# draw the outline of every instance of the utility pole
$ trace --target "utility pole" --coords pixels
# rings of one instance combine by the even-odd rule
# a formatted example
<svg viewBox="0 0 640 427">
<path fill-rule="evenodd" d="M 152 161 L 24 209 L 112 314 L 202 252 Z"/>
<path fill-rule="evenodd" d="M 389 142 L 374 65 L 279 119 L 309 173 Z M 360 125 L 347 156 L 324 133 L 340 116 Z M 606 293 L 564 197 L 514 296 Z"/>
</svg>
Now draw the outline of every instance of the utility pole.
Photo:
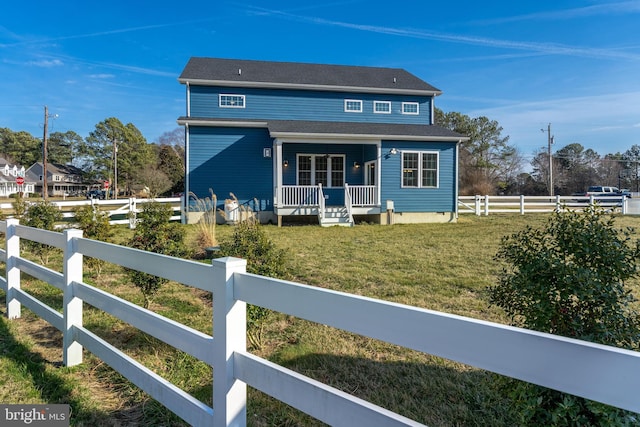
<svg viewBox="0 0 640 427">
<path fill-rule="evenodd" d="M 548 148 L 549 170 L 549 184 L 550 196 L 554 196 L 553 179 L 553 161 L 551 145 L 554 143 L 554 136 L 551 135 L 551 124 L 549 123 L 547 128 L 548 144 Z M 540 130 L 543 132 L 546 130 L 542 129 Z"/>
</svg>

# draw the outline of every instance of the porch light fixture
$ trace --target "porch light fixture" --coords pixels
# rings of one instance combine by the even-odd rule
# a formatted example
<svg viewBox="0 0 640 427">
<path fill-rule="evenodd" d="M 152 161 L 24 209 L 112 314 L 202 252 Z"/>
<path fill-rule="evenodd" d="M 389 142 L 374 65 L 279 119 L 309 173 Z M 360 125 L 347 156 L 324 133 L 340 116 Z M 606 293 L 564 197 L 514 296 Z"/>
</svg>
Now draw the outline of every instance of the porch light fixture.
<svg viewBox="0 0 640 427">
<path fill-rule="evenodd" d="M 359 167 L 360 169 L 360 163 L 356 161 L 356 162 L 353 163 L 354 168 L 358 169 Z"/>
<path fill-rule="evenodd" d="M 287 159 L 285 159 L 283 163 L 284 168 L 285 167 L 288 167 L 289 163 Z"/>
<path fill-rule="evenodd" d="M 389 152 L 390 155 L 394 155 L 397 154 L 397 149 L 395 148 L 391 148 Z"/>
</svg>

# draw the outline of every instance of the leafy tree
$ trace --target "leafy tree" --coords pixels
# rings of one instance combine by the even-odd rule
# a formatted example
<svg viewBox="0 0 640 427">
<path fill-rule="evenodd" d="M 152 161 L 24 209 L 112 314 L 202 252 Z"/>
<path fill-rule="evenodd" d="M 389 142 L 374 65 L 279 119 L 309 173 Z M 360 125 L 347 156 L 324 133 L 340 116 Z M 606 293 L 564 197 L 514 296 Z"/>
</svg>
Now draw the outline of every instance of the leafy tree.
<svg viewBox="0 0 640 427">
<path fill-rule="evenodd" d="M 518 175 L 522 166 L 522 158 L 515 146 L 508 145 L 509 137 L 502 137 L 503 128 L 495 121 L 483 116 L 475 118 L 456 112 L 445 113 L 435 108 L 435 123 L 471 138 L 460 146 L 460 194 L 494 194 L 499 190 L 503 191 L 510 186 L 510 182 Z"/>
<path fill-rule="evenodd" d="M 83 169 L 95 180 L 107 180 L 113 182 L 115 161 L 117 156 L 118 186 L 130 193 L 133 185 L 140 184 L 137 173 L 147 165 L 154 162 L 152 149 L 138 129 L 131 123 L 124 125 L 119 119 L 111 117 L 96 125 L 96 129 L 85 139 L 85 143 L 81 148 L 79 162 L 83 165 Z"/>
<path fill-rule="evenodd" d="M 568 210 L 552 214 L 545 227 L 538 229 L 527 227 L 523 231 L 504 238 L 496 258 L 505 264 L 499 284 L 488 288 L 490 303 L 504 309 L 514 325 L 534 330 L 635 350 L 640 347 L 640 315 L 634 308 L 635 299 L 625 285 L 626 281 L 638 275 L 640 244 L 638 240 L 631 240 L 631 229 L 618 230 L 615 226 L 614 217 L 606 215 L 600 207 L 588 208 L 582 213 Z M 513 380 L 508 383 L 508 390 L 522 417 L 521 425 L 579 425 L 588 426 L 611 425 L 626 425 L 631 419 L 628 412 L 534 385 Z"/>
<path fill-rule="evenodd" d="M 624 168 L 628 172 L 627 176 L 631 177 L 630 181 L 633 185 L 632 186 L 636 191 L 640 191 L 640 145 L 636 145 L 634 144 L 631 148 L 624 152 L 622 156 Z"/>
<path fill-rule="evenodd" d="M 0 155 L 10 162 L 16 164 L 23 165 L 27 168 L 37 161 L 42 160 L 42 144 L 41 140 L 34 137 L 29 133 L 24 131 L 14 132 L 7 128 L 0 128 Z"/>
<path fill-rule="evenodd" d="M 601 162 L 600 157 L 596 152 L 590 149 L 585 149 L 580 143 L 572 143 L 558 150 L 554 154 L 554 187 L 558 188 L 559 194 L 571 194 L 575 192 L 583 192 L 590 186 L 602 181 L 598 171 Z"/>
<path fill-rule="evenodd" d="M 186 252 L 184 241 L 184 234 L 179 224 L 169 222 L 172 212 L 171 206 L 154 201 L 143 204 L 142 212 L 138 216 L 139 220 L 133 236 L 129 242 L 129 246 L 133 248 L 176 257 L 184 256 Z M 144 307 L 148 308 L 152 297 L 167 280 L 163 278 L 134 270 L 126 270 L 134 285 L 139 287 L 144 297 Z"/>
<path fill-rule="evenodd" d="M 107 212 L 99 210 L 96 205 L 84 205 L 75 209 L 75 219 L 78 223 L 79 227 L 83 230 L 83 237 L 106 242 L 110 240 L 113 234 L 109 221 L 109 216 Z M 85 264 L 99 276 L 106 262 L 97 258 L 85 257 Z"/>
<path fill-rule="evenodd" d="M 42 200 L 28 205 L 23 216 L 23 224 L 27 226 L 46 230 L 53 231 L 56 223 L 62 220 L 62 213 L 56 206 L 47 201 Z M 47 264 L 53 248 L 49 245 L 27 240 L 25 243 L 30 251 L 39 257 L 43 264 Z"/>
<path fill-rule="evenodd" d="M 49 135 L 48 147 L 48 162 L 56 164 L 72 164 L 74 159 L 73 153 L 78 152 L 79 148 L 84 144 L 82 137 L 73 131 L 69 131 L 65 132 L 54 132 Z"/>
<path fill-rule="evenodd" d="M 179 192 L 184 191 L 184 180 L 185 174 L 184 157 L 184 153 L 180 154 L 179 150 L 176 150 L 175 146 L 165 145 L 160 145 L 158 148 L 158 170 L 164 173 L 171 183 L 170 188 L 166 189 L 175 192 Z"/>
</svg>

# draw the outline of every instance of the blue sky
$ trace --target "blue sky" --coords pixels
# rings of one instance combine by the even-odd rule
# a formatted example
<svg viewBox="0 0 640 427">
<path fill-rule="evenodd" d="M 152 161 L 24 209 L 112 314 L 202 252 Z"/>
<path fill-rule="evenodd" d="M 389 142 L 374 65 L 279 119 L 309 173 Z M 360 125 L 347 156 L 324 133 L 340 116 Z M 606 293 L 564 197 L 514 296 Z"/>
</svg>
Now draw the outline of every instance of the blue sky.
<svg viewBox="0 0 640 427">
<path fill-rule="evenodd" d="M 85 138 L 98 123 L 111 116 L 136 125 L 150 143 L 177 126 L 176 119 L 185 113 L 185 88 L 176 81 L 190 56 L 198 56 L 392 67 L 404 68 L 445 92 L 435 100 L 439 109 L 497 120 L 512 143 L 529 159 L 537 148 L 547 148 L 546 126 L 551 123 L 557 149 L 575 141 L 602 154 L 621 152 L 640 142 L 640 1 L 583 1 L 445 2 L 410 0 L 399 2 L 362 0 L 313 2 L 287 1 L 206 1 L 170 2 L 159 0 L 151 3 L 130 1 L 6 2 L 0 15 L 0 126 L 42 137 L 45 104 L 58 117 L 50 122 L 52 131 L 75 131 Z"/>
</svg>

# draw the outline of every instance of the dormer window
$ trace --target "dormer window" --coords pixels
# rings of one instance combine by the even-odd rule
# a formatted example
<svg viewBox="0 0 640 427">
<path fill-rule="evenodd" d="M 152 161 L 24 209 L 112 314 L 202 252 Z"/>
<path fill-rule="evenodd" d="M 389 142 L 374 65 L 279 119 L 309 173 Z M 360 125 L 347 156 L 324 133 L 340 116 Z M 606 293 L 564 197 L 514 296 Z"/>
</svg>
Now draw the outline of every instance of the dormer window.
<svg viewBox="0 0 640 427">
<path fill-rule="evenodd" d="M 219 107 L 224 108 L 245 108 L 245 95 L 225 94 L 219 94 Z"/>
<path fill-rule="evenodd" d="M 363 110 L 363 100 L 345 99 L 344 102 L 344 111 L 347 112 L 356 112 L 361 113 Z"/>
</svg>

